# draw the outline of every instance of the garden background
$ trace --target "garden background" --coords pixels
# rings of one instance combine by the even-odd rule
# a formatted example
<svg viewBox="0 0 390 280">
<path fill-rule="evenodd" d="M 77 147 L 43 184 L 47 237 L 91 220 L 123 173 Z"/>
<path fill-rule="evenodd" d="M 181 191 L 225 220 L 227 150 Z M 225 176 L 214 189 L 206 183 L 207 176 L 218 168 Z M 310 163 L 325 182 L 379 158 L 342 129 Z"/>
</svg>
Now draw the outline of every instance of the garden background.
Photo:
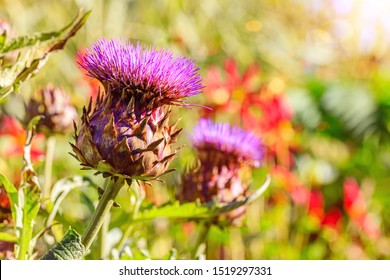
<svg viewBox="0 0 390 280">
<path fill-rule="evenodd" d="M 80 113 L 91 97 L 95 99 L 99 83 L 86 76 L 76 63 L 77 52 L 82 52 L 100 38 L 118 38 L 166 49 L 195 60 L 203 79 L 203 94 L 190 98 L 191 102 L 212 108 L 179 108 L 173 112 L 183 130 L 178 146 L 184 145 L 171 165 L 178 170 L 163 177 L 165 183 L 157 182 L 143 186 L 146 195 L 140 210 L 174 203 L 181 175 L 197 158 L 190 141 L 192 129 L 201 117 L 208 117 L 220 122 L 228 122 L 253 132 L 261 138 L 266 148 L 266 156 L 262 166 L 251 173 L 251 193 L 262 185 L 268 173 L 272 182 L 263 195 L 247 206 L 246 213 L 237 223 L 213 225 L 206 234 L 205 249 L 194 242 L 201 233 L 202 221 L 189 218 L 161 217 L 130 222 L 135 208 L 127 190 L 123 189 L 117 200 L 122 208 L 113 208 L 105 230 L 104 242 L 96 242 L 94 251 L 86 258 L 131 259 L 188 259 L 194 256 L 193 248 L 201 250 L 197 258 L 218 259 L 390 259 L 390 253 L 390 42 L 390 1 L 317 0 L 171 1 L 134 1 L 126 0 L 96 1 L 0 0 L 0 18 L 11 26 L 13 34 L 22 35 L 58 30 L 73 19 L 81 7 L 92 12 L 85 24 L 63 49 L 50 57 L 37 76 L 22 85 L 19 92 L 1 100 L 0 151 L 0 172 L 16 185 L 21 179 L 23 145 L 26 134 L 20 121 L 24 118 L 24 104 L 47 84 L 58 86 L 70 94 L 72 102 Z M 88 176 L 92 183 L 81 183 L 66 193 L 48 231 L 40 235 L 34 249 L 34 257 L 39 257 L 65 234 L 70 225 L 78 232 L 83 232 L 99 197 L 96 186 L 103 185 L 103 179 L 90 171 L 81 171 L 78 162 L 70 156 L 72 132 L 56 136 L 52 174 L 53 190 L 60 192 L 51 196 L 56 199 L 64 192 L 56 182 L 65 177 Z M 48 141 L 42 133 L 35 138 L 32 152 L 34 167 L 43 183 L 45 176 L 46 148 Z M 45 228 L 52 204 L 39 211 L 36 228 Z M 6 198 L 2 198 L 2 215 L 1 232 L 11 232 L 12 222 L 2 218 L 7 212 Z M 1 241 L 1 258 L 13 258 L 12 242 Z"/>
</svg>

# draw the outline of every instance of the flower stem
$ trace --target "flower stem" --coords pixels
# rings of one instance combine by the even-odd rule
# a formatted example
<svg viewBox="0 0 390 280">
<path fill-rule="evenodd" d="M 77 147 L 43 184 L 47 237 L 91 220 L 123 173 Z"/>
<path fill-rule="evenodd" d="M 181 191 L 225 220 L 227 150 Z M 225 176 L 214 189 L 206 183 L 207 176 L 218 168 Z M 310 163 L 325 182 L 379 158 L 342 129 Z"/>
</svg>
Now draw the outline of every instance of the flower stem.
<svg viewBox="0 0 390 280">
<path fill-rule="evenodd" d="M 105 218 L 102 225 L 100 230 L 98 234 L 98 240 L 97 255 L 98 255 L 100 259 L 106 259 L 107 255 L 106 244 L 108 231 L 109 229 L 110 218 L 110 214 L 108 213 Z M 103 186 L 104 191 L 106 189 L 108 185 L 110 180 L 107 177 L 104 182 L 104 188 Z"/>
<path fill-rule="evenodd" d="M 52 178 L 52 173 L 54 154 L 55 148 L 55 144 L 56 140 L 54 136 L 50 136 L 47 138 L 46 145 L 45 174 L 43 190 L 43 198 L 47 198 L 50 197 Z"/>
<path fill-rule="evenodd" d="M 84 246 L 86 251 L 89 249 L 97 235 L 104 221 L 107 214 L 110 210 L 112 206 L 117 195 L 124 184 L 124 179 L 111 179 L 107 187 L 104 191 L 103 195 L 99 201 L 98 205 L 86 230 L 82 236 L 81 241 Z"/>
<path fill-rule="evenodd" d="M 197 238 L 195 245 L 193 248 L 191 256 L 192 259 L 197 259 L 205 252 L 207 245 L 206 243 L 208 234 L 212 223 L 210 222 L 212 221 L 206 221 L 200 225 L 201 227 L 199 232 Z"/>
<path fill-rule="evenodd" d="M 128 222 L 129 225 L 118 243 L 117 248 L 120 252 L 122 250 L 133 229 L 133 226 L 132 221 L 136 219 L 138 215 L 140 207 L 145 197 L 145 191 L 141 188 L 132 188 L 135 201 L 134 209 L 133 210 L 133 214 L 130 216 L 130 220 Z"/>
<path fill-rule="evenodd" d="M 108 230 L 109 230 L 110 216 L 108 212 L 103 222 L 102 226 L 99 232 L 98 240 L 98 247 L 97 249 L 99 258 L 103 260 L 107 258 L 108 253 L 107 246 L 106 246 Z"/>
</svg>

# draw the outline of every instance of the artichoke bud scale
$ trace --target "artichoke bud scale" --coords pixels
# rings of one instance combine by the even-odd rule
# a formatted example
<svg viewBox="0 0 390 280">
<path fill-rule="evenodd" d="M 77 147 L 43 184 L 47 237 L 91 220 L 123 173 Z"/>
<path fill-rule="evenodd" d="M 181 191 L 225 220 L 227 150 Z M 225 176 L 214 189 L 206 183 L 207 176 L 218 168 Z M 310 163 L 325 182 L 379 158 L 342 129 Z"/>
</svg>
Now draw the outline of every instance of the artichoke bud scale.
<svg viewBox="0 0 390 280">
<path fill-rule="evenodd" d="M 126 102 L 122 99 L 114 100 L 110 93 L 105 96 L 98 96 L 93 110 L 90 102 L 88 109 L 83 108 L 82 124 L 79 133 L 75 132 L 75 144 L 71 144 L 75 156 L 84 167 L 94 169 L 106 176 L 122 176 L 126 178 L 136 178 L 142 180 L 143 176 L 148 179 L 160 176 L 166 172 L 170 162 L 177 153 L 171 149 L 181 131 L 182 130 L 169 125 L 169 119 L 170 109 L 165 112 L 159 107 L 157 113 L 140 111 L 136 111 L 133 96 Z"/>
</svg>

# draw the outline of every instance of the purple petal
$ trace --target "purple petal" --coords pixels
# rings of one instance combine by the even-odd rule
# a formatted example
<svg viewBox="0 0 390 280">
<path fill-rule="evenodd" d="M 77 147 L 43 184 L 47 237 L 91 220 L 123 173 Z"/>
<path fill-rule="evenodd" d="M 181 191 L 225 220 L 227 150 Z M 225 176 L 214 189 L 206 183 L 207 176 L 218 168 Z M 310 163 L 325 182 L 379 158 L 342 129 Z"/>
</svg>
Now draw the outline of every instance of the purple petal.
<svg viewBox="0 0 390 280">
<path fill-rule="evenodd" d="M 195 148 L 200 149 L 204 147 L 212 147 L 213 149 L 221 151 L 227 154 L 232 154 L 245 161 L 248 161 L 257 166 L 263 158 L 264 154 L 264 147 L 259 139 L 253 134 L 235 126 L 231 126 L 227 123 L 214 123 L 208 119 L 201 119 L 198 124 L 194 129 L 192 139 L 193 144 Z"/>
</svg>

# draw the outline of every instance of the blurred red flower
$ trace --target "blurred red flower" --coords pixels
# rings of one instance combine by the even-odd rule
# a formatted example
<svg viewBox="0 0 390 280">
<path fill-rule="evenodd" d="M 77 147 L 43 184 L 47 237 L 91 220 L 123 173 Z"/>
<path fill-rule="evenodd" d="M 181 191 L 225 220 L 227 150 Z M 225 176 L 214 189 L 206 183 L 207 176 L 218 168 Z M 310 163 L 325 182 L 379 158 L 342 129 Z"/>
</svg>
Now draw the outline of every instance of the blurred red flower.
<svg viewBox="0 0 390 280">
<path fill-rule="evenodd" d="M 1 117 L 0 122 L 0 137 L 9 137 L 9 141 L 6 146 L 2 152 L 6 157 L 23 155 L 23 150 L 27 135 L 26 131 L 22 127 L 21 123 L 14 118 L 6 115 Z M 41 159 L 44 155 L 43 150 L 39 147 L 39 143 L 43 142 L 44 136 L 43 134 L 37 134 L 33 140 L 31 152 L 31 156 L 32 160 L 37 160 Z"/>
<path fill-rule="evenodd" d="M 12 220 L 11 214 L 10 203 L 8 195 L 4 187 L 1 186 L 0 189 L 0 223 L 8 222 Z"/>
<path fill-rule="evenodd" d="M 291 121 L 292 117 L 292 111 L 288 105 L 283 94 L 276 94 L 269 90 L 268 87 L 263 87 L 260 92 L 248 94 L 242 104 L 241 111 L 241 116 L 244 128 L 246 129 L 250 129 L 262 138 L 268 148 L 268 158 L 274 158 L 281 164 L 287 167 L 291 167 L 293 164 L 293 160 L 291 154 L 291 150 L 293 149 L 294 131 Z"/>
<path fill-rule="evenodd" d="M 341 226 L 342 217 L 342 213 L 340 209 L 336 208 L 332 208 L 326 213 L 325 214 L 322 220 L 322 225 L 323 227 L 327 227 L 335 229 L 339 231 Z"/>
<path fill-rule="evenodd" d="M 245 126 L 257 129 L 261 133 L 265 133 L 279 128 L 283 123 L 292 121 L 292 109 L 288 106 L 284 95 L 271 93 L 267 88 L 263 88 L 260 92 L 256 93 L 247 94 L 241 108 L 241 116 Z"/>
<path fill-rule="evenodd" d="M 368 236 L 372 238 L 376 238 L 380 236 L 381 232 L 379 227 L 368 213 L 365 199 L 359 187 L 358 181 L 354 178 L 349 178 L 344 181 L 343 190 L 344 188 L 344 207 L 348 215 L 353 222 Z"/>
<path fill-rule="evenodd" d="M 214 110 L 204 110 L 205 117 L 208 117 L 221 111 L 233 114 L 240 112 L 241 103 L 245 96 L 245 95 L 254 91 L 254 86 L 255 78 L 260 76 L 260 69 L 258 65 L 254 64 L 248 67 L 244 74 L 240 76 L 235 59 L 228 58 L 225 62 L 223 71 L 225 76 L 223 79 L 219 68 L 215 66 L 211 66 L 208 70 L 205 82 L 205 90 L 204 94 L 207 96 L 209 103 L 206 105 Z"/>
<path fill-rule="evenodd" d="M 293 172 L 285 167 L 280 165 L 276 165 L 271 172 L 271 176 L 283 186 L 289 193 L 293 202 L 298 205 L 307 205 L 310 198 L 310 193 L 309 189 L 305 186 Z"/>
<path fill-rule="evenodd" d="M 310 198 L 308 208 L 309 215 L 315 218 L 316 218 L 321 224 L 324 217 L 324 198 L 322 192 L 318 190 L 312 190 L 310 193 Z"/>
</svg>

